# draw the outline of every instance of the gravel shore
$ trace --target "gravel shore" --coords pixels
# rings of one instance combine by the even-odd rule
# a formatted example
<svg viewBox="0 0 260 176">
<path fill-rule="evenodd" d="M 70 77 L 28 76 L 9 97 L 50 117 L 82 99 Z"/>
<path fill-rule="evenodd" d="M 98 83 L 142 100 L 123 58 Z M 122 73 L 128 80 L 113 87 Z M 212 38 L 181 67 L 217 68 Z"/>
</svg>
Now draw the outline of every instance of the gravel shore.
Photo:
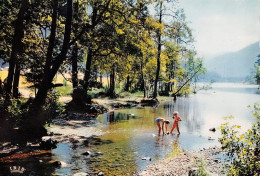
<svg viewBox="0 0 260 176">
<path fill-rule="evenodd" d="M 203 172 L 208 174 L 212 176 L 217 175 L 226 175 L 221 172 L 223 167 L 223 163 L 218 159 L 212 156 L 214 154 L 218 154 L 220 153 L 218 148 L 214 147 L 208 149 L 204 149 L 198 152 L 192 151 L 185 151 L 179 154 L 175 157 L 167 158 L 157 162 L 151 165 L 145 170 L 137 174 L 139 176 L 172 176 L 176 175 L 177 176 L 200 175 L 199 172 L 203 170 Z"/>
</svg>

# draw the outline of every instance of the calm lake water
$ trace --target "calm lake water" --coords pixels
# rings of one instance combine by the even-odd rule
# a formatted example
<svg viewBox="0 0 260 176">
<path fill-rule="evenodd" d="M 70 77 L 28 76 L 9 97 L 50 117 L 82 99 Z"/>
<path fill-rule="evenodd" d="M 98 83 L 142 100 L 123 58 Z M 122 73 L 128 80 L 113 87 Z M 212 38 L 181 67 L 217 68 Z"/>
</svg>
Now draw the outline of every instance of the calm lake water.
<svg viewBox="0 0 260 176">
<path fill-rule="evenodd" d="M 198 150 L 214 146 L 219 146 L 218 139 L 220 136 L 219 128 L 221 123 L 227 122 L 223 117 L 232 115 L 235 118 L 230 123 L 241 125 L 241 131 L 248 129 L 255 120 L 252 116 L 252 112 L 254 103 L 260 103 L 260 94 L 256 91 L 259 91 L 255 85 L 251 85 L 228 83 L 217 83 L 212 85 L 212 89 L 204 90 L 186 97 L 179 97 L 176 102 L 170 101 L 165 101 L 156 107 L 151 107 L 124 109 L 117 110 L 100 115 L 90 127 L 81 126 L 77 128 L 61 127 L 55 127 L 57 133 L 75 134 L 79 136 L 89 136 L 93 134 L 102 134 L 102 136 L 96 138 L 93 145 L 87 145 L 76 146 L 69 142 L 59 143 L 56 149 L 52 150 L 50 155 L 45 155 L 39 156 L 33 160 L 19 161 L 17 165 L 24 166 L 31 175 L 72 175 L 76 173 L 97 173 L 101 171 L 107 175 L 130 175 L 144 169 L 150 164 L 166 157 L 173 157 L 183 150 Z M 173 120 L 171 117 L 174 111 L 178 111 L 183 121 L 179 123 L 181 135 L 177 136 L 176 129 L 173 135 L 158 136 L 158 128 L 154 123 L 155 117 L 162 117 L 171 121 L 168 130 L 170 130 Z M 47 167 L 42 163 L 51 161 L 63 161 L 62 167 L 54 170 Z M 98 153 L 98 156 L 85 156 L 81 154 L 87 151 L 94 153 Z M 215 133 L 208 130 L 213 127 L 217 129 Z M 146 160 L 142 159 L 149 158 Z"/>
<path fill-rule="evenodd" d="M 241 131 L 248 129 L 255 120 L 252 116 L 252 112 L 254 103 L 260 103 L 260 96 L 257 91 L 257 86 L 253 85 L 222 83 L 212 84 L 212 89 L 200 91 L 199 93 L 185 97 L 178 98 L 176 102 L 170 101 L 162 102 L 158 107 L 151 107 L 124 109 L 117 110 L 100 115 L 97 119 L 96 126 L 104 133 L 101 137 L 102 145 L 91 146 L 94 150 L 103 154 L 93 158 L 89 156 L 83 164 L 77 163 L 76 166 L 82 171 L 94 172 L 101 171 L 109 175 L 123 175 L 132 174 L 146 168 L 146 166 L 167 156 L 173 156 L 177 154 L 182 150 L 197 150 L 213 146 L 219 146 L 218 139 L 220 136 L 219 128 L 221 123 L 227 122 L 223 117 L 231 115 L 235 117 L 231 122 L 242 126 Z M 173 135 L 158 136 L 158 128 L 154 123 L 155 117 L 162 117 L 171 121 L 169 128 L 170 129 L 173 119 L 171 118 L 174 111 L 178 111 L 183 120 L 180 124 L 181 135 L 177 136 L 176 130 Z M 64 155 L 64 151 L 67 153 L 75 153 L 68 144 L 61 144 L 53 152 L 54 156 L 59 157 Z M 66 170 L 63 168 L 55 171 L 59 173 L 73 173 L 72 169 Z M 71 154 L 64 162 L 76 162 L 71 160 Z M 215 133 L 208 130 L 213 127 L 217 129 Z M 142 160 L 146 157 L 150 157 L 152 160 Z"/>
</svg>

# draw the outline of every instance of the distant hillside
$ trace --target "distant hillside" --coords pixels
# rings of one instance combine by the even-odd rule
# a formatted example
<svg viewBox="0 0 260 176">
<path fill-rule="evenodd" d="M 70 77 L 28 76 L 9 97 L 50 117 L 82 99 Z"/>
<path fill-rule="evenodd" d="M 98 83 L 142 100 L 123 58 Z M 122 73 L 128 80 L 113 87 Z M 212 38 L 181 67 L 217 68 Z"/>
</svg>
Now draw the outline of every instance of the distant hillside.
<svg viewBox="0 0 260 176">
<path fill-rule="evenodd" d="M 212 58 L 212 59 L 205 63 L 205 65 L 207 69 L 210 73 L 214 73 L 220 77 L 220 78 L 228 80 L 234 79 L 234 81 L 242 80 L 249 76 L 254 66 L 255 62 L 257 59 L 257 57 L 260 53 L 259 43 L 257 42 L 256 42 L 236 52 L 228 53 Z"/>
</svg>

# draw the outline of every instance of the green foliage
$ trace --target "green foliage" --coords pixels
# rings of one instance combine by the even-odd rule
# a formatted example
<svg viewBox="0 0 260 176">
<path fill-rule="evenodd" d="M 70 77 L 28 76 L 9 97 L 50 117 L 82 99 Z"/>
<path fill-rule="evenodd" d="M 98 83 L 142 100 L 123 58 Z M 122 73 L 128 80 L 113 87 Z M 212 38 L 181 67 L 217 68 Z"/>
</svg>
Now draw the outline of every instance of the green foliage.
<svg viewBox="0 0 260 176">
<path fill-rule="evenodd" d="M 0 100 L 0 113 L 6 113 L 8 121 L 9 120 L 10 120 L 16 124 L 18 124 L 23 121 L 23 119 L 28 112 L 32 99 L 27 100 L 27 99 L 20 98 L 22 99 L 10 99 L 10 101 L 6 102 L 5 101 L 3 97 Z M 52 90 L 54 91 L 49 92 L 47 96 L 45 104 L 42 109 L 41 114 L 42 116 L 47 117 L 47 123 L 50 123 L 52 119 L 53 119 L 58 116 L 63 112 L 64 112 L 64 103 L 60 102 L 59 100 L 60 94 L 56 91 Z"/>
<path fill-rule="evenodd" d="M 257 118 L 257 122 L 253 124 L 251 129 L 249 129 L 246 133 L 242 134 L 239 133 L 240 126 L 237 125 L 229 126 L 229 123 L 221 124 L 221 132 L 222 136 L 219 140 L 222 145 L 222 150 L 225 151 L 231 160 L 231 165 L 229 166 L 229 170 L 228 175 L 234 175 L 238 176 L 243 175 L 252 175 L 257 176 L 260 172 L 260 115 L 260 105 L 256 103 L 254 107 L 255 109 L 253 116 Z"/>
<path fill-rule="evenodd" d="M 206 170 L 205 161 L 201 159 L 200 159 L 195 163 L 195 167 L 198 167 L 198 169 L 195 173 L 196 176 L 209 176 L 211 175 L 207 173 Z"/>
<path fill-rule="evenodd" d="M 57 91 L 53 90 L 49 92 L 46 99 L 46 102 L 44 106 L 42 111 L 42 115 L 48 117 L 47 122 L 48 123 L 50 123 L 52 120 L 53 119 L 58 116 L 65 111 L 64 104 L 65 106 L 65 104 L 59 101 L 60 94 Z"/>
<path fill-rule="evenodd" d="M 129 92 L 123 91 L 125 92 L 121 92 L 119 95 L 120 98 L 131 97 L 131 93 Z"/>
<path fill-rule="evenodd" d="M 90 94 L 88 94 L 88 93 L 84 88 L 80 86 L 80 87 L 75 88 L 73 91 L 72 97 L 73 101 L 77 102 L 75 103 L 84 104 L 91 104 L 91 100 L 92 98 Z"/>
<path fill-rule="evenodd" d="M 20 121 L 23 114 L 29 110 L 23 106 L 25 104 L 26 100 L 24 99 L 10 99 L 10 102 L 9 100 L 8 105 L 4 104 L 7 103 L 2 96 L 0 99 L 0 113 L 7 113 L 8 119 L 14 122 L 18 122 Z"/>
<path fill-rule="evenodd" d="M 72 92 L 73 89 L 71 84 L 66 83 L 66 84 L 60 87 L 55 88 L 56 91 L 59 92 L 60 96 L 69 96 L 73 93 Z"/>
</svg>

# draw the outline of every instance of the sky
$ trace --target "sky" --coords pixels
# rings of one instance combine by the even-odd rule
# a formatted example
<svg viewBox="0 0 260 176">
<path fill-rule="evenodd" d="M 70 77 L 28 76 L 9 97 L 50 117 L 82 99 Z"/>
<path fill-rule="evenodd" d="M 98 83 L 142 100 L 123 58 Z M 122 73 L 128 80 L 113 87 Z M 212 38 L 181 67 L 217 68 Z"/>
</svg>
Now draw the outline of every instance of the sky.
<svg viewBox="0 0 260 176">
<path fill-rule="evenodd" d="M 255 42 L 260 42 L 260 0 L 179 0 L 179 4 L 180 8 L 183 8 L 190 26 L 193 30 L 193 35 L 195 39 L 195 47 L 198 53 L 198 55 L 206 59 L 225 53 L 237 51 Z"/>
</svg>

